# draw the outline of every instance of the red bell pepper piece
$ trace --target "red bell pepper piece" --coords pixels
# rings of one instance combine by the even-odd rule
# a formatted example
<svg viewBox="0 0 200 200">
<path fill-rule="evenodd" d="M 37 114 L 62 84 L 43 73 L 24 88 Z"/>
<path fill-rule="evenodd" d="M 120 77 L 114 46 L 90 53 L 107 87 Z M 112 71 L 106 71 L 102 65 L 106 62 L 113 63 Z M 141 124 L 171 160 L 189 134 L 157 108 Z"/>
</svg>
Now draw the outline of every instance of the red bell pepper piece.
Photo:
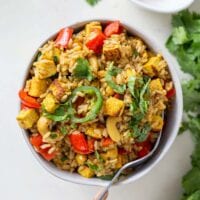
<svg viewBox="0 0 200 200">
<path fill-rule="evenodd" d="M 41 105 L 40 104 L 36 99 L 28 95 L 28 93 L 23 90 L 20 90 L 19 92 L 19 96 L 21 100 L 24 105 L 30 108 L 40 108 Z"/>
<path fill-rule="evenodd" d="M 39 134 L 35 136 L 31 136 L 30 139 L 31 144 L 36 147 L 40 147 L 43 143 L 42 138 L 43 137 Z"/>
<path fill-rule="evenodd" d="M 26 109 L 31 109 L 22 103 L 21 104 L 21 110 Z"/>
<path fill-rule="evenodd" d="M 107 147 L 112 144 L 114 143 L 112 139 L 108 137 L 107 138 L 103 138 L 101 141 L 102 147 Z"/>
<path fill-rule="evenodd" d="M 59 32 L 57 37 L 55 41 L 56 46 L 60 47 L 67 48 L 69 41 L 72 36 L 73 32 L 73 29 L 71 28 L 66 27 L 66 28 L 61 29 L 60 32 Z"/>
<path fill-rule="evenodd" d="M 146 156 L 149 152 L 150 154 L 151 148 L 152 150 L 152 145 L 150 141 L 146 140 L 148 141 L 140 142 L 136 143 L 136 146 L 141 148 L 142 149 L 138 151 L 138 155 L 140 158 Z"/>
<path fill-rule="evenodd" d="M 70 141 L 73 148 L 76 153 L 84 154 L 88 154 L 89 153 L 89 149 L 87 141 L 83 133 L 79 132 L 80 131 L 76 131 L 72 132 L 69 136 Z"/>
<path fill-rule="evenodd" d="M 119 21 L 115 21 L 106 26 L 105 30 L 104 31 L 105 36 L 109 37 L 113 34 L 119 34 L 121 30 L 120 26 L 120 22 Z"/>
<path fill-rule="evenodd" d="M 167 96 L 168 99 L 173 97 L 176 93 L 175 88 L 172 88 L 172 89 L 168 91 L 166 96 Z"/>
<path fill-rule="evenodd" d="M 49 154 L 48 152 L 49 148 L 43 149 L 41 149 L 40 147 L 39 152 L 42 156 L 44 159 L 45 157 L 45 160 L 49 161 L 53 159 L 55 157 L 56 153 L 55 150 L 53 153 Z"/>
<path fill-rule="evenodd" d="M 42 140 L 42 136 L 39 134 L 35 136 L 31 136 L 30 139 L 31 144 L 35 147 L 42 156 L 44 158 L 48 161 L 52 160 L 55 156 L 56 154 L 56 152 L 54 152 L 50 154 L 48 152 L 49 148 L 43 149 L 40 148 L 41 145 L 44 144 Z"/>
<path fill-rule="evenodd" d="M 106 38 L 104 34 L 99 29 L 95 29 L 90 33 L 89 38 L 86 43 L 86 45 L 88 48 L 89 49 L 94 51 L 94 52 L 98 54 L 99 52 L 100 54 L 105 38 Z"/>
</svg>

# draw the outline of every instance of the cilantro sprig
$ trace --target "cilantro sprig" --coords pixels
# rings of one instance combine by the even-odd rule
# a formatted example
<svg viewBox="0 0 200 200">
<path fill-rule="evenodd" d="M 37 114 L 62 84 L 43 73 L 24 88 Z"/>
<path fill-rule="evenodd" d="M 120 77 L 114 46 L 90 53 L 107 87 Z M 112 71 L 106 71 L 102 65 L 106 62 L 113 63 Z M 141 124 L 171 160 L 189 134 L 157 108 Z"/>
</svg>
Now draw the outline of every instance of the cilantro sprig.
<svg viewBox="0 0 200 200">
<path fill-rule="evenodd" d="M 96 5 L 100 0 L 86 0 L 86 2 L 92 6 Z"/>
<path fill-rule="evenodd" d="M 182 88 L 183 88 L 184 104 L 184 108 L 186 119 L 184 120 L 180 129 L 181 132 L 189 130 L 193 137 L 195 145 L 195 148 L 193 152 L 191 157 L 192 169 L 183 177 L 182 182 L 183 190 L 184 188 L 183 200 L 200 200 L 200 15 L 194 12 L 193 13 L 187 10 L 185 10 L 173 16 L 172 20 L 173 30 L 171 35 L 168 39 L 166 45 L 170 52 L 175 55 L 183 71 L 184 72 L 189 74 L 193 77 L 188 81 L 183 83 Z"/>
</svg>

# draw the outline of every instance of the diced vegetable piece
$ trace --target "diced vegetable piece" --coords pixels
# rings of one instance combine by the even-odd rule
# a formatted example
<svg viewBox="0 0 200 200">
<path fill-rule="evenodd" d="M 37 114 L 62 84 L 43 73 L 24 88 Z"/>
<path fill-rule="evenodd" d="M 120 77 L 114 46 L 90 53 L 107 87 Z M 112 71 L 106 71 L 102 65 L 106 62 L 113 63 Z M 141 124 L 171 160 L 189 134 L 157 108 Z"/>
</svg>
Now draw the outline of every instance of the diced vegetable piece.
<svg viewBox="0 0 200 200">
<path fill-rule="evenodd" d="M 35 124 L 39 117 L 38 113 L 33 109 L 24 109 L 22 110 L 21 110 L 17 117 L 17 120 L 20 126 L 21 127 L 25 129 L 29 129 L 30 128 Z"/>
<path fill-rule="evenodd" d="M 162 91 L 163 89 L 161 82 L 159 78 L 155 79 L 150 82 L 150 90 L 151 92 L 156 91 Z"/>
<path fill-rule="evenodd" d="M 28 95 L 28 93 L 23 90 L 21 90 L 20 89 L 19 94 L 20 99 L 24 105 L 30 108 L 40 108 L 40 104 L 39 101 L 38 103 L 36 99 Z"/>
<path fill-rule="evenodd" d="M 115 143 L 113 141 L 111 138 L 107 137 L 108 138 L 103 138 L 101 142 L 102 147 L 107 147 Z"/>
<path fill-rule="evenodd" d="M 39 132 L 41 135 L 45 135 L 46 133 L 50 131 L 50 128 L 52 124 L 52 120 L 49 119 L 43 116 L 41 116 L 38 121 L 37 124 L 37 128 Z"/>
<path fill-rule="evenodd" d="M 147 63 L 143 66 L 143 71 L 148 75 L 151 77 L 155 76 L 155 71 L 159 71 L 159 64 L 162 58 L 160 55 L 156 55 L 158 56 L 151 57 Z"/>
<path fill-rule="evenodd" d="M 49 88 L 49 89 L 52 93 L 54 97 L 58 100 L 62 100 L 61 99 L 65 94 L 65 89 L 63 83 L 62 83 L 57 79 L 55 79 L 51 84 Z"/>
<path fill-rule="evenodd" d="M 103 129 L 100 128 L 90 127 L 86 130 L 85 134 L 89 136 L 97 139 L 101 139 L 102 137 L 102 135 Z"/>
<path fill-rule="evenodd" d="M 83 133 L 82 133 L 78 131 L 73 131 L 75 132 L 72 132 L 69 136 L 70 141 L 73 148 L 76 153 L 82 154 L 86 154 L 90 153 L 89 150 L 87 141 Z"/>
<path fill-rule="evenodd" d="M 115 21 L 107 25 L 104 31 L 104 34 L 108 37 L 112 35 L 113 34 L 119 34 L 120 32 L 120 22 L 119 21 Z"/>
<path fill-rule="evenodd" d="M 98 61 L 96 56 L 91 56 L 89 59 L 89 64 L 90 62 L 91 69 L 94 74 L 97 74 L 99 67 Z"/>
<path fill-rule="evenodd" d="M 44 99 L 42 103 L 42 106 L 43 104 L 45 110 L 50 113 L 54 113 L 54 111 L 58 108 L 59 104 L 58 105 L 57 101 L 54 96 L 50 93 L 48 94 L 47 95 Z"/>
<path fill-rule="evenodd" d="M 114 159 L 118 157 L 118 152 L 117 147 L 114 148 L 109 150 L 105 153 L 102 153 L 100 154 L 103 159 L 106 160 L 110 159 Z"/>
<path fill-rule="evenodd" d="M 118 129 L 117 128 L 116 124 L 121 121 L 121 118 L 119 117 L 108 117 L 106 122 L 106 126 L 108 134 L 113 141 L 118 142 L 120 141 L 120 133 Z"/>
<path fill-rule="evenodd" d="M 94 145 L 95 141 L 92 137 L 90 140 L 89 138 L 87 142 L 88 144 L 88 153 L 90 153 L 94 152 Z"/>
<path fill-rule="evenodd" d="M 104 107 L 105 114 L 109 115 L 110 116 L 119 116 L 122 112 L 124 108 L 124 103 L 123 101 L 113 97 L 111 97 L 107 99 L 105 103 L 105 109 Z"/>
<path fill-rule="evenodd" d="M 71 28 L 66 27 L 66 28 L 61 29 L 60 32 L 59 32 L 57 37 L 55 41 L 56 46 L 64 48 L 67 48 L 69 41 L 72 37 L 73 31 L 73 29 Z"/>
<path fill-rule="evenodd" d="M 168 91 L 166 96 L 167 96 L 168 99 L 173 97 L 174 95 L 175 97 L 176 92 L 175 88 L 172 88 L 172 89 Z"/>
<path fill-rule="evenodd" d="M 111 61 L 115 61 L 120 59 L 121 57 L 120 48 L 120 44 L 111 42 L 108 41 L 110 40 L 106 40 L 103 46 L 103 53 L 105 57 L 106 60 Z"/>
<path fill-rule="evenodd" d="M 48 86 L 48 80 L 43 80 L 36 78 L 38 77 L 33 77 L 30 81 L 30 89 L 29 87 L 28 93 L 29 95 L 34 97 L 38 97 L 45 92 Z"/>
<path fill-rule="evenodd" d="M 41 145 L 42 145 L 43 141 L 42 142 L 42 137 L 39 133 L 38 135 L 34 135 L 30 137 L 30 141 L 33 146 L 38 147 Z"/>
<path fill-rule="evenodd" d="M 52 76 L 56 74 L 57 71 L 56 66 L 54 62 L 55 61 L 49 60 L 44 60 L 46 59 L 42 60 L 41 60 L 33 63 L 34 66 L 36 67 L 35 72 L 36 76 L 41 79 L 45 79 Z"/>
<path fill-rule="evenodd" d="M 104 34 L 98 29 L 96 29 L 92 31 L 89 35 L 87 40 L 86 45 L 88 48 L 88 49 L 92 50 L 96 53 L 98 53 L 96 54 L 100 53 L 104 42 L 105 38 Z"/>
<path fill-rule="evenodd" d="M 81 154 L 77 154 L 75 158 L 77 163 L 79 164 L 77 165 L 84 165 L 85 161 L 86 163 L 87 157 L 88 156 Z"/>
<path fill-rule="evenodd" d="M 163 128 L 164 122 L 162 117 L 158 115 L 153 115 L 152 117 L 151 126 L 153 131 L 159 131 Z"/>
<path fill-rule="evenodd" d="M 142 148 L 138 151 L 138 155 L 140 158 L 145 156 L 151 151 L 152 147 L 152 145 L 148 139 L 147 141 L 141 142 L 136 143 L 136 145 L 140 148 Z"/>
<path fill-rule="evenodd" d="M 48 149 L 39 149 L 39 152 L 45 160 L 49 161 L 53 159 L 55 157 L 56 153 L 55 150 L 53 153 L 49 154 L 48 151 L 50 149 L 46 148 Z"/>
<path fill-rule="evenodd" d="M 102 28 L 100 22 L 94 21 L 92 22 L 91 22 L 87 24 L 86 24 L 85 28 L 86 32 L 86 35 L 88 35 L 96 29 L 100 30 L 101 32 L 102 30 Z"/>
<path fill-rule="evenodd" d="M 80 166 L 78 169 L 78 173 L 82 176 L 86 178 L 90 178 L 94 176 L 94 171 L 89 168 L 90 167 L 84 166 Z"/>
</svg>

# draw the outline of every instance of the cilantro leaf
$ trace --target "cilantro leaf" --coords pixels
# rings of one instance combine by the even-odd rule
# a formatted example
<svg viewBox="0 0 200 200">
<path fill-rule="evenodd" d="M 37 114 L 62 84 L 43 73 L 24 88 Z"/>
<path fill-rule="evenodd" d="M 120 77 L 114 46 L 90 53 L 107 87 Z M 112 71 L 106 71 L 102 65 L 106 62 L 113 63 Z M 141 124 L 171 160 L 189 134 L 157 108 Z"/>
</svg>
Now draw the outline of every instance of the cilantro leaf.
<svg viewBox="0 0 200 200">
<path fill-rule="evenodd" d="M 99 176 L 98 178 L 102 179 L 103 180 L 112 180 L 112 178 L 113 178 L 115 174 L 111 174 L 113 175 L 107 175 Z"/>
<path fill-rule="evenodd" d="M 108 70 L 106 75 L 105 78 L 106 81 L 109 86 L 117 93 L 122 94 L 124 93 L 126 89 L 126 85 L 125 84 L 119 85 L 116 84 L 113 80 L 113 76 L 115 76 L 122 71 L 121 70 L 121 69 L 114 66 L 113 67 L 113 63 L 111 63 Z"/>
<path fill-rule="evenodd" d="M 81 58 L 78 58 L 77 61 L 76 66 L 73 72 L 73 74 L 76 78 L 83 79 L 87 79 L 88 81 L 92 81 L 94 77 L 93 76 L 91 70 L 89 66 L 89 62 L 85 59 Z"/>
<path fill-rule="evenodd" d="M 174 44 L 181 45 L 179 44 L 183 44 L 187 42 L 188 42 L 189 39 L 188 38 L 187 33 L 184 27 L 180 26 L 182 27 L 178 27 L 174 28 L 172 35 L 173 33 L 173 40 Z"/>
<path fill-rule="evenodd" d="M 68 102 L 64 103 L 66 104 L 61 104 L 55 111 L 54 113 L 48 113 L 47 111 L 43 110 L 43 115 L 49 119 L 50 119 L 56 122 L 63 121 L 70 119 L 72 112 L 71 108 L 70 107 Z"/>
<path fill-rule="evenodd" d="M 100 169 L 100 167 L 96 165 L 89 162 L 86 163 L 91 170 L 95 171 L 99 171 Z"/>
<path fill-rule="evenodd" d="M 186 198 L 188 199 L 185 200 L 199 200 L 200 198 L 200 190 L 197 191 L 193 193 L 193 194 Z"/>
<path fill-rule="evenodd" d="M 136 77 L 132 76 L 130 76 L 128 80 L 128 88 L 132 96 L 136 98 L 135 89 L 135 87 Z"/>
<path fill-rule="evenodd" d="M 96 5 L 100 0 L 86 0 L 86 2 L 92 6 Z"/>
</svg>

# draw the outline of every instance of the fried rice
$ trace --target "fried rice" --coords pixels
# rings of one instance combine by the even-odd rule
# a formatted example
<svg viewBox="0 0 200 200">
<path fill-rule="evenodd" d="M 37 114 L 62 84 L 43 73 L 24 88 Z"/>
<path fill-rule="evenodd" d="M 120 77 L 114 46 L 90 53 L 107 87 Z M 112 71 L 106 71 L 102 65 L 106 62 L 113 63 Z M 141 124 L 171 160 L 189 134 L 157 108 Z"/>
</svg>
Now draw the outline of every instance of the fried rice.
<svg viewBox="0 0 200 200">
<path fill-rule="evenodd" d="M 19 93 L 21 101 L 21 109 L 17 118 L 19 125 L 28 131 L 30 140 L 36 151 L 45 159 L 53 163 L 62 170 L 78 173 L 87 178 L 95 177 L 104 178 L 111 176 L 126 163 L 143 157 L 151 151 L 158 136 L 164 125 L 163 112 L 167 112 L 171 100 L 175 92 L 167 64 L 161 55 L 152 51 L 141 38 L 132 35 L 116 21 L 106 26 L 97 21 L 86 24 L 80 31 L 74 32 L 70 27 L 61 30 L 55 40 L 50 40 L 40 48 L 31 68 L 24 87 Z"/>
</svg>

